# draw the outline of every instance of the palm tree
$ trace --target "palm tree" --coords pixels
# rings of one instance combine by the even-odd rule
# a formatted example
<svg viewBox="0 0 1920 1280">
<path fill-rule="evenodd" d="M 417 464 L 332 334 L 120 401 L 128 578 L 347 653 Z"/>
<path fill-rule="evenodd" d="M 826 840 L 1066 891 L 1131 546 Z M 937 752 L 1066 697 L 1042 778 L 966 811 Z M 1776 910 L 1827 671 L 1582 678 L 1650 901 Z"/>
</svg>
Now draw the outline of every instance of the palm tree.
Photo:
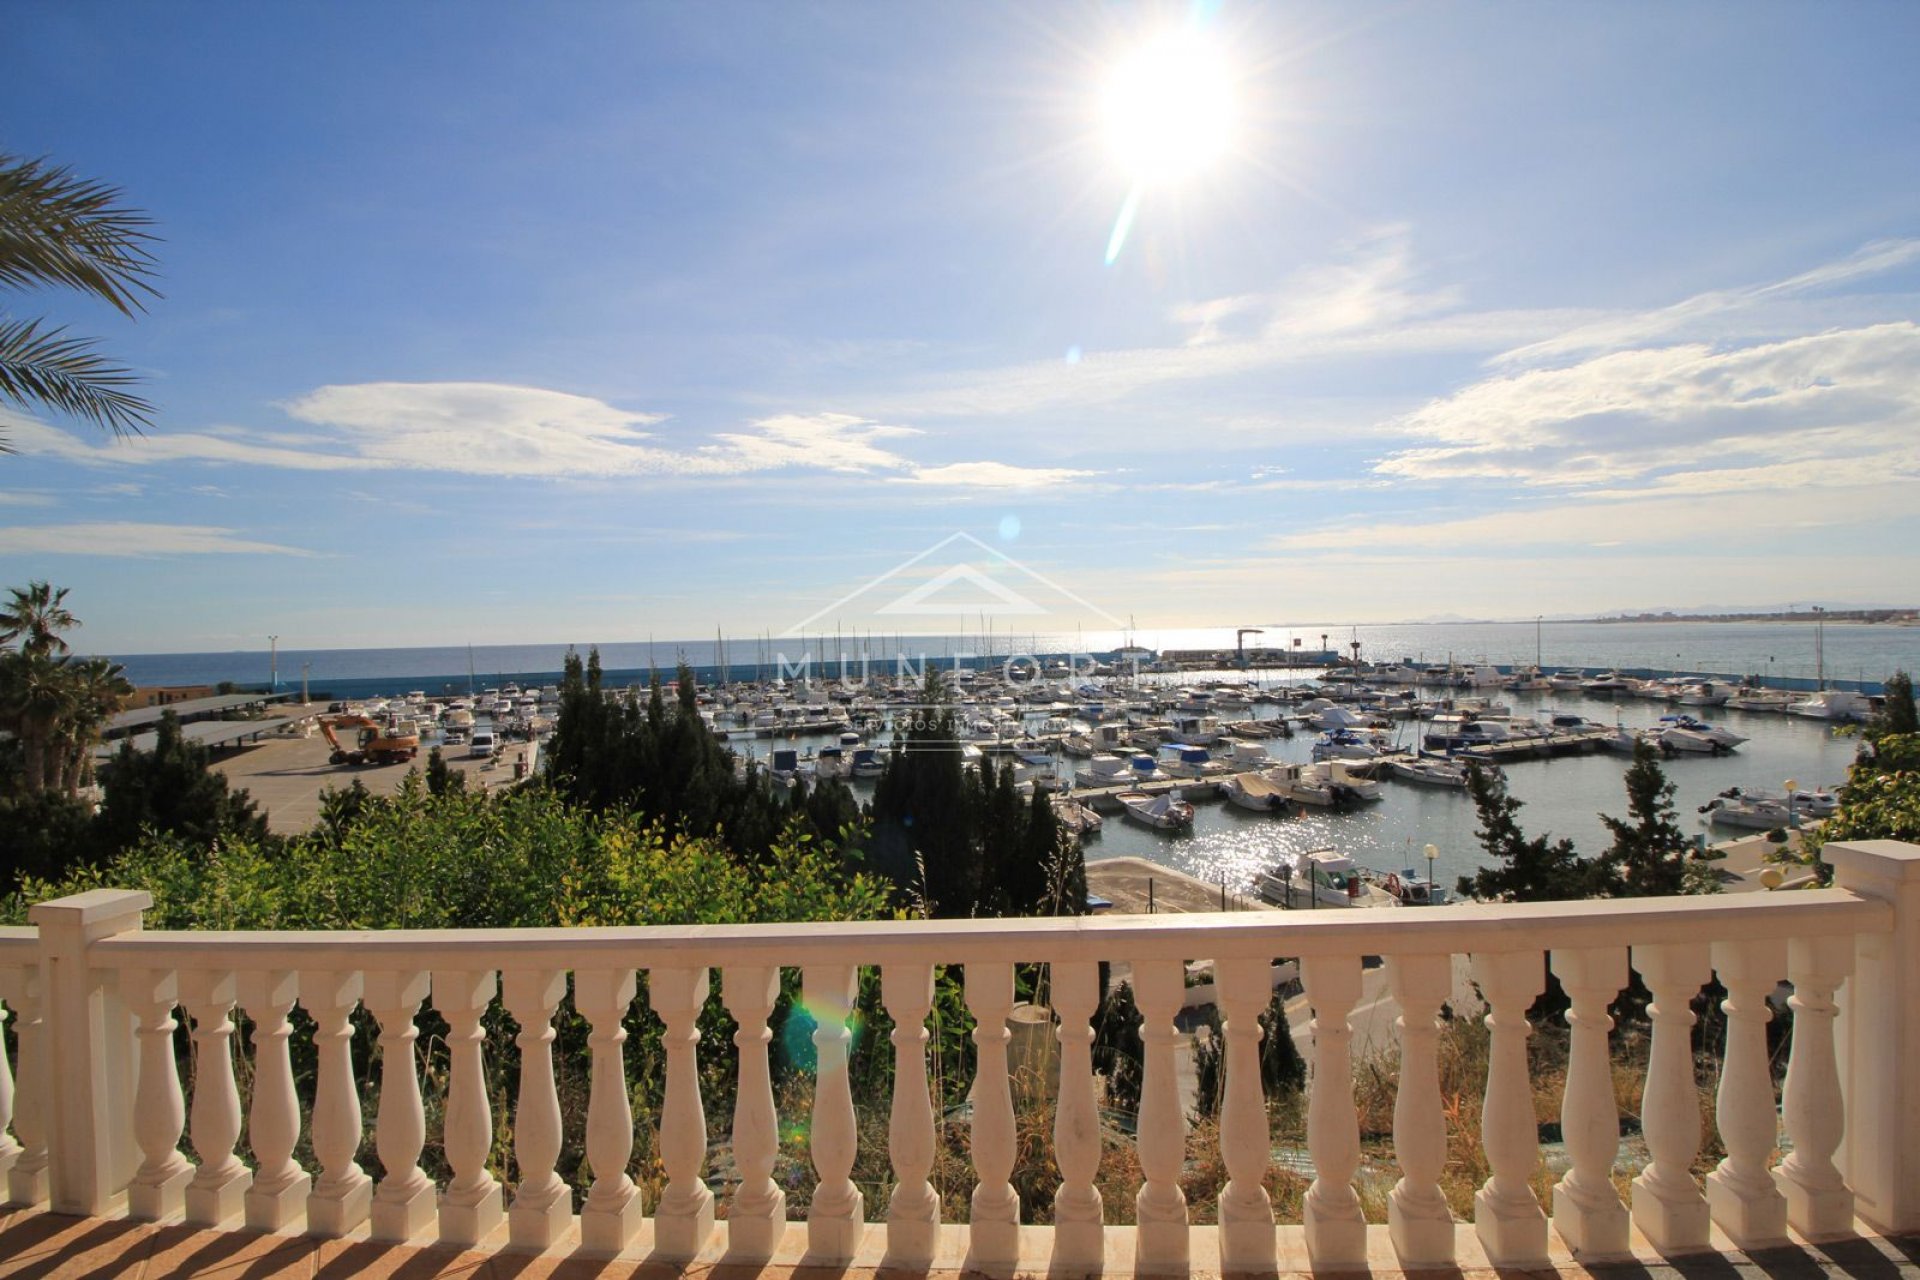
<svg viewBox="0 0 1920 1280">
<path fill-rule="evenodd" d="M 19 740 L 23 769 L 21 783 L 27 794 L 38 794 L 50 787 L 49 774 L 60 725 L 74 704 L 74 685 L 66 664 L 45 654 L 7 653 L 4 668 L 0 673 L 0 724 L 11 730 Z"/>
<path fill-rule="evenodd" d="M 79 626 L 78 620 L 63 606 L 68 588 L 53 589 L 47 581 L 31 581 L 27 587 L 10 589 L 11 600 L 0 611 L 0 645 L 19 640 L 21 652 L 29 656 L 61 656 L 70 649 L 61 633 Z"/>
<path fill-rule="evenodd" d="M 93 748 L 99 743 L 102 729 L 121 708 L 135 687 L 125 678 L 123 668 L 104 658 L 92 657 L 65 664 L 69 683 L 69 695 L 65 711 L 55 730 L 46 785 L 72 796 L 93 780 Z"/>
<path fill-rule="evenodd" d="M 0 153 L 0 288 L 68 287 L 101 299 L 130 318 L 143 309 L 145 298 L 160 296 L 148 282 L 156 264 L 146 247 L 154 241 L 148 215 L 124 205 L 120 189 L 77 176 L 66 167 Z M 92 340 L 68 336 L 64 327 L 47 327 L 40 319 L 0 319 L 0 401 L 45 408 L 87 420 L 119 437 L 151 424 L 152 405 L 127 389 L 137 381 L 132 372 L 99 356 Z M 0 437 L 0 452 L 9 451 Z"/>
</svg>

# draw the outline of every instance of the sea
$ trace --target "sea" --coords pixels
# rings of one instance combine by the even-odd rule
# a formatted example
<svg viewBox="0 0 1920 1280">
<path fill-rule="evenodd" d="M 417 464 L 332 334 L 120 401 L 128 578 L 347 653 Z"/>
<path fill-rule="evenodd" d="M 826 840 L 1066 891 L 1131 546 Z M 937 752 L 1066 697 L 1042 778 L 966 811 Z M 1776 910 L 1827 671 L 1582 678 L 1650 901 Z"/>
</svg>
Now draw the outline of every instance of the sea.
<svg viewBox="0 0 1920 1280">
<path fill-rule="evenodd" d="M 1306 682 L 1321 674 L 1331 652 L 1376 661 L 1458 662 L 1652 674 L 1682 672 L 1757 678 L 1778 688 L 1845 686 L 1875 692 L 1894 670 L 1920 670 L 1920 628 L 1893 625 L 1729 622 L 1530 622 L 1270 627 L 1258 642 L 1303 659 L 1296 666 L 1245 672 L 1230 667 L 1146 678 L 1163 684 L 1226 677 L 1269 684 Z M 1472 804 L 1463 793 L 1385 782 L 1384 799 L 1359 811 L 1275 818 L 1211 801 L 1199 803 L 1192 831 L 1172 835 L 1133 825 L 1115 813 L 1085 845 L 1088 858 L 1141 856 L 1221 886 L 1223 901 L 1248 892 L 1255 874 L 1292 853 L 1331 846 L 1380 871 L 1432 869 L 1443 885 L 1484 865 Z M 600 644 L 609 684 L 641 683 L 655 670 L 668 675 L 684 659 L 706 681 L 814 674 L 893 674 L 900 659 L 980 667 L 1047 657 L 1109 654 L 1128 643 L 1156 650 L 1234 650 L 1234 628 L 1078 635 L 993 633 L 888 639 L 823 636 Z M 422 690 L 433 696 L 516 683 L 524 687 L 555 683 L 569 645 L 553 644 L 113 655 L 136 685 L 237 684 L 298 690 L 304 678 L 313 698 L 357 698 Z M 1709 716 L 1750 739 L 1730 756 L 1681 757 L 1665 764 L 1687 829 L 1712 840 L 1743 834 L 1710 827 L 1700 809 L 1727 787 L 1779 791 L 1790 781 L 1801 791 L 1842 784 L 1859 739 L 1820 721 L 1782 715 L 1719 710 Z M 1623 757 L 1598 754 L 1507 765 L 1508 790 L 1525 805 L 1518 818 L 1527 835 L 1566 836 L 1589 857 L 1610 843 L 1602 815 L 1626 816 Z M 1650 725 L 1669 708 L 1639 699 L 1603 700 L 1559 692 L 1501 694 L 1518 715 L 1560 710 L 1630 727 Z M 1292 740 L 1267 740 L 1276 760 L 1307 760 L 1314 734 L 1300 731 Z M 786 742 L 805 751 L 835 740 L 829 735 Z M 743 739 L 737 749 L 764 757 L 769 744 Z M 1062 759 L 1063 775 L 1079 762 Z"/>
</svg>

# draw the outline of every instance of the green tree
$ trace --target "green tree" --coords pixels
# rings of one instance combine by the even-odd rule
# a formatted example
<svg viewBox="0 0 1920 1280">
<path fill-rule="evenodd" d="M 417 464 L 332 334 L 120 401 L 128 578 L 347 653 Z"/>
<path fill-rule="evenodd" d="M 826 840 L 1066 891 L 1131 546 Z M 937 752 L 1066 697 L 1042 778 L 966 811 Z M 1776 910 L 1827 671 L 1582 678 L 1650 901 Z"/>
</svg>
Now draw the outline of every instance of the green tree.
<svg viewBox="0 0 1920 1280">
<path fill-rule="evenodd" d="M 464 773 L 452 769 L 447 763 L 439 746 L 435 746 L 430 749 L 425 775 L 425 782 L 430 793 L 437 796 L 452 791 L 464 791 L 466 778 Z"/>
<path fill-rule="evenodd" d="M 60 657 L 70 650 L 63 633 L 79 626 L 78 619 L 64 606 L 68 588 L 54 588 L 46 581 L 34 580 L 24 588 L 10 588 L 8 601 L 0 609 L 0 644 L 18 643 L 19 651 L 28 656 Z"/>
<path fill-rule="evenodd" d="M 1831 867 L 1818 857 L 1827 842 L 1875 839 L 1890 839 L 1920 844 L 1920 733 L 1899 734 L 1885 733 L 1870 741 L 1850 770 L 1847 784 L 1841 789 L 1835 814 L 1804 834 L 1802 860 L 1811 862 L 1819 869 L 1823 883 L 1831 878 Z"/>
<path fill-rule="evenodd" d="M 1920 716 L 1917 712 L 1911 677 L 1902 669 L 1896 672 L 1886 681 L 1881 708 L 1870 723 L 1867 732 L 1870 742 L 1892 735 L 1911 735 L 1920 732 Z"/>
<path fill-rule="evenodd" d="M 149 282 L 156 267 L 148 248 L 155 240 L 148 215 L 126 206 L 121 190 L 78 176 L 66 167 L 0 153 L 0 289 L 68 288 L 99 299 L 129 318 L 144 310 L 144 300 L 160 296 Z M 0 401 L 52 410 L 87 421 L 120 437 L 151 425 L 152 405 L 129 390 L 137 378 L 128 370 L 101 357 L 91 339 L 69 336 L 63 327 L 47 327 L 40 319 L 0 319 Z"/>
<path fill-rule="evenodd" d="M 1661 768 L 1658 752 L 1643 739 L 1635 743 L 1633 761 L 1625 775 L 1629 820 L 1599 815 L 1614 839 L 1595 869 L 1595 892 L 1624 897 L 1662 896 L 1714 891 L 1719 886 L 1706 865 L 1707 855 L 1697 853 L 1695 843 L 1676 821 L 1673 800 L 1676 788 Z"/>
<path fill-rule="evenodd" d="M 139 752 L 129 740 L 100 771 L 104 797 L 95 823 L 101 845 L 109 851 L 133 847 L 146 832 L 177 836 L 192 846 L 205 850 L 221 839 L 240 838 L 263 842 L 268 838 L 267 826 L 247 792 L 230 790 L 227 778 L 210 768 L 210 752 L 203 746 L 185 739 L 178 717 L 169 711 L 162 715 L 152 750 Z"/>
<path fill-rule="evenodd" d="M 1509 795 L 1503 777 L 1474 763 L 1467 764 L 1468 787 L 1480 824 L 1476 834 L 1483 848 L 1496 864 L 1458 881 L 1458 892 L 1477 899 L 1528 902 L 1568 900 L 1590 897 L 1601 883 L 1594 864 L 1579 857 L 1570 839 L 1551 840 L 1546 836 L 1527 839 L 1516 820 L 1523 803 Z"/>
</svg>

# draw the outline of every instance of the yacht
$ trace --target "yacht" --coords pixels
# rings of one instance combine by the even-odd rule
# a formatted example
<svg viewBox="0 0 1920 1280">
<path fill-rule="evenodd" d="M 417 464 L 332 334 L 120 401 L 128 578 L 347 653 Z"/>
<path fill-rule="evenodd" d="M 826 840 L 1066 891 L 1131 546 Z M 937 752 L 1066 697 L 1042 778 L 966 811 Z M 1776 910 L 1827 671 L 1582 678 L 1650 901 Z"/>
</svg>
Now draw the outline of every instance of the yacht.
<svg viewBox="0 0 1920 1280">
<path fill-rule="evenodd" d="M 1388 765 L 1393 775 L 1401 780 L 1421 785 L 1460 789 L 1467 788 L 1466 765 L 1452 760 L 1421 755 L 1410 759 L 1395 759 Z"/>
<path fill-rule="evenodd" d="M 1870 699 L 1859 693 L 1841 690 L 1825 690 L 1813 694 L 1788 706 L 1788 712 L 1795 715 L 1839 721 L 1864 720 L 1871 714 L 1872 706 Z"/>
<path fill-rule="evenodd" d="M 1332 849 L 1321 849 L 1302 853 L 1283 860 L 1256 878 L 1256 891 L 1267 902 L 1291 908 L 1329 907 L 1354 907 L 1371 903 L 1364 875 L 1351 858 Z"/>
</svg>

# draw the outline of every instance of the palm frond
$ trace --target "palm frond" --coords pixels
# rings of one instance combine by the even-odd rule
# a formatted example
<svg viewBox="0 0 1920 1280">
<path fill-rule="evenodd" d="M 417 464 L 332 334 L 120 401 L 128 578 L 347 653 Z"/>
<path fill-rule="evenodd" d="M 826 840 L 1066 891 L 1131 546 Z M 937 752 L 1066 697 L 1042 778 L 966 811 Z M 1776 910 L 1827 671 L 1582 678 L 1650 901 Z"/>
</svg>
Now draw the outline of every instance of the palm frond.
<svg viewBox="0 0 1920 1280">
<path fill-rule="evenodd" d="M 0 287 L 27 288 L 51 285 L 74 288 L 101 298 L 129 317 L 144 308 L 143 298 L 160 296 L 148 281 L 157 265 L 146 247 L 155 240 L 150 216 L 124 205 L 119 188 L 79 177 L 66 167 L 0 153 Z"/>
<path fill-rule="evenodd" d="M 93 423 L 121 437 L 138 433 L 151 424 L 152 404 L 124 388 L 138 383 L 133 373 L 98 356 L 90 339 L 68 337 L 63 326 L 44 330 L 39 320 L 0 322 L 0 399 L 24 405 L 37 404 Z M 11 452 L 0 438 L 0 451 Z"/>
</svg>

